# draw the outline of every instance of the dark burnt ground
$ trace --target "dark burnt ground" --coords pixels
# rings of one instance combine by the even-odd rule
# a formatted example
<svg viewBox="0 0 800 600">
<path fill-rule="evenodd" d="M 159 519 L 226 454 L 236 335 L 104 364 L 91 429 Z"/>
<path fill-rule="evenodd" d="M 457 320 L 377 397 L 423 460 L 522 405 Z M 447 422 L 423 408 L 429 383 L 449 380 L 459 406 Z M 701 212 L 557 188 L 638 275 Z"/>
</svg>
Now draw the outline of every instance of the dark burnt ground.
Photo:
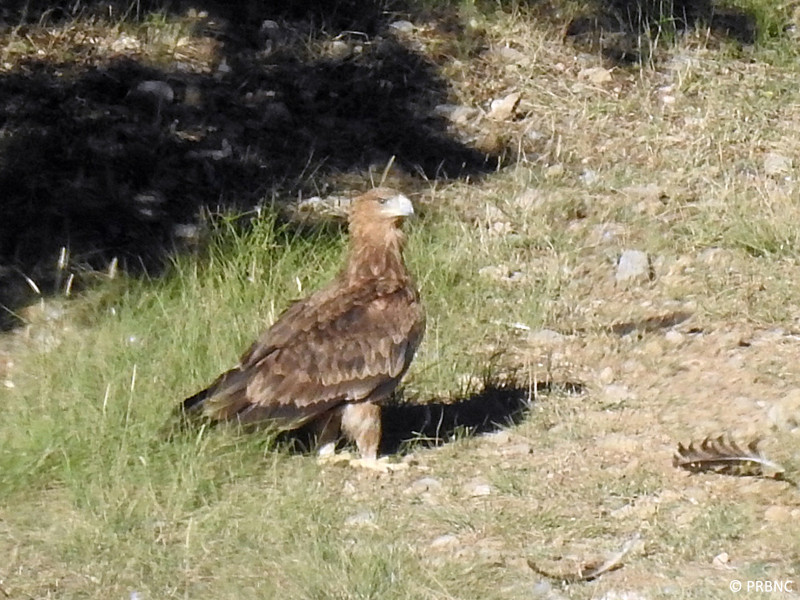
<svg viewBox="0 0 800 600">
<path fill-rule="evenodd" d="M 204 211 L 244 210 L 304 195 L 348 192 L 337 178 L 346 173 L 364 188 L 369 187 L 369 170 L 380 170 L 393 155 L 407 192 L 434 179 L 476 177 L 497 167 L 498 157 L 483 154 L 455 138 L 433 108 L 448 100 L 448 85 L 432 62 L 403 43 L 390 24 L 399 19 L 415 19 L 403 2 L 320 2 L 293 2 L 290 9 L 275 9 L 272 2 L 199 3 L 191 21 L 184 50 L 159 61 L 134 47 L 101 50 L 88 35 L 74 38 L 57 60 L 50 51 L 44 58 L 18 60 L 0 73 L 0 185 L 4 211 L 0 224 L 0 303 L 6 307 L 5 327 L 17 320 L 8 316 L 30 298 L 32 291 L 23 274 L 47 292 L 64 283 L 68 274 L 55 268 L 63 247 L 67 252 L 66 272 L 105 270 L 114 258 L 128 272 L 157 274 L 171 252 L 193 241 L 193 225 Z M 54 41 L 46 28 L 73 27 L 97 13 L 138 22 L 188 13 L 181 4 L 84 5 L 77 21 L 66 3 L 8 3 L 0 14 L 2 34 L 46 47 Z M 168 83 L 174 98 L 132 93 L 144 81 Z M 447 23 L 457 37 L 458 24 Z"/>
</svg>

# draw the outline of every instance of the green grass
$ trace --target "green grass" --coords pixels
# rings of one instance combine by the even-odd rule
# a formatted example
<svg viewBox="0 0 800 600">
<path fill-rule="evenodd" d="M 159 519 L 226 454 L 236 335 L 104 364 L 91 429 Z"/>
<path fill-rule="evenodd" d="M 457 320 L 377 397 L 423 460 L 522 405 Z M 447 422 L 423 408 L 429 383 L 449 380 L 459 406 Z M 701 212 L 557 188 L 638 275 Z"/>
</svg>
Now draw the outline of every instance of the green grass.
<svg viewBox="0 0 800 600">
<path fill-rule="evenodd" d="M 241 229 L 238 219 L 217 218 L 207 251 L 200 257 L 178 257 L 163 278 L 152 280 L 127 279 L 101 287 L 73 306 L 76 328 L 63 332 L 55 348 L 26 355 L 17 387 L 8 394 L 0 435 L 0 495 L 5 506 L 32 508 L 6 515 L 13 528 L 32 529 L 30 552 L 46 554 L 47 570 L 54 578 L 86 564 L 88 548 L 97 582 L 64 584 L 67 589 L 137 590 L 152 598 L 179 595 L 226 597 L 365 598 L 417 598 L 412 583 L 426 580 L 406 543 L 393 544 L 368 526 L 342 546 L 340 529 L 350 507 L 338 501 L 340 490 L 318 481 L 319 471 L 313 457 L 288 454 L 263 435 L 242 435 L 230 430 L 200 431 L 166 440 L 159 434 L 177 402 L 235 362 L 240 352 L 291 300 L 319 286 L 336 272 L 344 257 L 343 235 L 280 228 L 267 214 Z M 473 349 L 453 341 L 466 313 L 481 323 L 498 319 L 506 309 L 486 300 L 498 294 L 495 285 L 473 275 L 489 248 L 477 253 L 463 224 L 431 210 L 424 220 L 411 225 L 409 261 L 419 277 L 432 318 L 428 343 L 409 378 L 419 396 L 447 398 L 461 389 L 458 373 L 482 373 L 479 330 L 460 335 Z M 380 514 L 383 501 L 364 503 Z M 387 506 L 390 530 L 397 518 Z M 536 302 L 521 303 L 529 316 Z"/>
</svg>

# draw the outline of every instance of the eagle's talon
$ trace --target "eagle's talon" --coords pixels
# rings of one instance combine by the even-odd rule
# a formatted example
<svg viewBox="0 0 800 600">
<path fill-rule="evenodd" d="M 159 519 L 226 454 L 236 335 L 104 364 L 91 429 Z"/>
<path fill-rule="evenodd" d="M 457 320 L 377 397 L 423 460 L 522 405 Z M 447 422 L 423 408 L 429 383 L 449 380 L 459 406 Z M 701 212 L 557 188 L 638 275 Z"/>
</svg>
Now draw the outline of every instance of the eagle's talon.
<svg viewBox="0 0 800 600">
<path fill-rule="evenodd" d="M 350 463 L 354 460 L 351 453 L 346 451 L 338 453 L 333 452 L 319 453 L 317 459 L 317 464 L 324 466 L 331 465 L 335 465 L 343 463 Z"/>
<path fill-rule="evenodd" d="M 408 463 L 395 463 L 389 462 L 389 457 L 382 457 L 380 458 L 365 458 L 353 459 L 349 461 L 350 466 L 363 468 L 381 473 L 388 473 L 408 469 Z"/>
</svg>

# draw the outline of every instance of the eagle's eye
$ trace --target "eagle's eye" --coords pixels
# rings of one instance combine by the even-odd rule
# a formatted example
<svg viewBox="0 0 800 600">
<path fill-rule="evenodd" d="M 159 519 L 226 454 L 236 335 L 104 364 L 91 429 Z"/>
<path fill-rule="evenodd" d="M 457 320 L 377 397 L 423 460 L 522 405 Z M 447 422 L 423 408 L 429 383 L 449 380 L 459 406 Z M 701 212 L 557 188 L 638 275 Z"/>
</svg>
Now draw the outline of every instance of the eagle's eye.
<svg viewBox="0 0 800 600">
<path fill-rule="evenodd" d="M 378 200 L 379 204 L 383 205 L 384 204 L 391 198 L 385 197 L 379 197 Z"/>
</svg>

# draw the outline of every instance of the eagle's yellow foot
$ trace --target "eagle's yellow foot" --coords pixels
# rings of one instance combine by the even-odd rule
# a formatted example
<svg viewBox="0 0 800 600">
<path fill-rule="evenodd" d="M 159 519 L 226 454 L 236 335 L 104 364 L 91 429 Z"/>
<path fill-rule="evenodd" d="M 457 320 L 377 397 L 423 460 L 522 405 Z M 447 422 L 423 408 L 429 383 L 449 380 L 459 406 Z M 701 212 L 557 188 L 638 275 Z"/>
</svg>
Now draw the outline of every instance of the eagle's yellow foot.
<svg viewBox="0 0 800 600">
<path fill-rule="evenodd" d="M 351 453 L 346 451 L 335 453 L 332 447 L 329 451 L 327 447 L 322 447 L 319 452 L 317 459 L 317 464 L 326 466 L 352 462 L 353 458 Z"/>
<path fill-rule="evenodd" d="M 363 458 L 353 459 L 349 461 L 350 466 L 363 468 L 382 473 L 386 473 L 403 470 L 408 468 L 408 463 L 395 463 L 389 462 L 389 457 L 382 457 L 380 458 Z"/>
</svg>

